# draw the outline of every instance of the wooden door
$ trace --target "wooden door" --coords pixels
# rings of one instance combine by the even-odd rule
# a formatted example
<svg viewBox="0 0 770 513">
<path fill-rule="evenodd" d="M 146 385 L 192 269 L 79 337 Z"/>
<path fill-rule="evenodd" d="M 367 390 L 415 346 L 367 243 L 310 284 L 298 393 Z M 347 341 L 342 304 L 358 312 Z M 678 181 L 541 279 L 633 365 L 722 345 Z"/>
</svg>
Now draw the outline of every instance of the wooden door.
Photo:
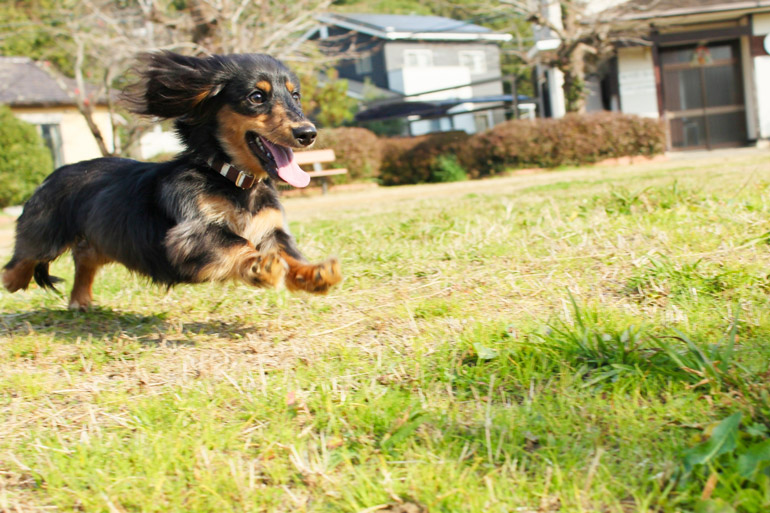
<svg viewBox="0 0 770 513">
<path fill-rule="evenodd" d="M 742 145 L 747 142 L 746 117 L 739 44 L 734 41 L 662 48 L 660 54 L 663 79 L 663 92 L 665 115 L 669 125 L 672 149 L 707 149 Z"/>
</svg>

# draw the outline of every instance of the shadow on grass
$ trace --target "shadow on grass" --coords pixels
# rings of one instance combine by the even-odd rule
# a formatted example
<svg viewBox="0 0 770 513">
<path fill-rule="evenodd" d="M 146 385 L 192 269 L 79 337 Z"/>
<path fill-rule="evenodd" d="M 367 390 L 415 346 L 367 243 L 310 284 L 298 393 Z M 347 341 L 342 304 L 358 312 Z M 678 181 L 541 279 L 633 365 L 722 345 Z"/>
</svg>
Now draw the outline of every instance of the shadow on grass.
<svg viewBox="0 0 770 513">
<path fill-rule="evenodd" d="M 7 336 L 41 334 L 52 335 L 56 338 L 69 341 L 96 339 L 124 336 L 135 338 L 144 345 L 172 344 L 177 345 L 195 345 L 194 341 L 187 339 L 191 336 L 215 336 L 228 339 L 242 339 L 246 334 L 256 331 L 253 326 L 234 326 L 220 320 L 184 323 L 180 325 L 168 321 L 165 313 L 146 315 L 116 311 L 105 308 L 96 307 L 86 312 L 43 308 L 28 312 L 14 313 L 0 312 L 0 333 Z M 173 335 L 167 338 L 169 331 Z"/>
</svg>

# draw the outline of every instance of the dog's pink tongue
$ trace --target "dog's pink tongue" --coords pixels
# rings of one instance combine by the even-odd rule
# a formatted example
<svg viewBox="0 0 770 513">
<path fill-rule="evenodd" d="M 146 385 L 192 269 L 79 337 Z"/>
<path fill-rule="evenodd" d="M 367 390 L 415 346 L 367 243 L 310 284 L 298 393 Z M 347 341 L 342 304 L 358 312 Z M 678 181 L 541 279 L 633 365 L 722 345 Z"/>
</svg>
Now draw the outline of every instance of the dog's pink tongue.
<svg viewBox="0 0 770 513">
<path fill-rule="evenodd" d="M 299 188 L 304 188 L 310 183 L 310 176 L 304 171 L 300 167 L 297 163 L 292 150 L 289 148 L 273 144 L 262 138 L 262 140 L 271 152 L 275 160 L 279 177 L 292 186 Z"/>
</svg>

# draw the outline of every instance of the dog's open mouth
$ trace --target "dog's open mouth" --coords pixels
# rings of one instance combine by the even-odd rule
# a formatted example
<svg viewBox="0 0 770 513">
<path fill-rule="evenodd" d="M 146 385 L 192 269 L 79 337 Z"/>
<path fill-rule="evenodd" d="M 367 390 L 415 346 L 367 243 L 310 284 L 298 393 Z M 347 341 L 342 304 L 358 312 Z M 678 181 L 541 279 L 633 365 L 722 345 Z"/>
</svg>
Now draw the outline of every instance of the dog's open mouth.
<svg viewBox="0 0 770 513">
<path fill-rule="evenodd" d="M 284 146 L 269 142 L 263 137 L 253 132 L 248 132 L 246 136 L 246 140 L 252 153 L 259 159 L 265 170 L 272 178 L 281 180 L 295 187 L 302 188 L 307 186 L 310 181 L 310 176 L 300 168 L 295 159 L 292 149 Z"/>
</svg>

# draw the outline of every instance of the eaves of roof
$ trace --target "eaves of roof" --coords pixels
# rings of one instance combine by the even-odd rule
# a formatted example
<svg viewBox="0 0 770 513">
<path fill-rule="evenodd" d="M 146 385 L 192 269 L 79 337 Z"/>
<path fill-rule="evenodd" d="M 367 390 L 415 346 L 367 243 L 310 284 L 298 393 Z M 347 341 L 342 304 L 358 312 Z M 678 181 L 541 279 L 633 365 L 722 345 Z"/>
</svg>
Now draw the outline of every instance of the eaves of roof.
<svg viewBox="0 0 770 513">
<path fill-rule="evenodd" d="M 643 12 L 633 12 L 625 14 L 621 18 L 627 20 L 646 20 L 664 18 L 671 18 L 684 16 L 725 13 L 738 11 L 766 10 L 770 9 L 770 0 L 739 0 L 735 1 L 716 3 L 709 5 L 705 5 L 698 3 L 690 5 L 671 7 L 666 7 L 658 9 L 652 8 Z"/>
<path fill-rule="evenodd" d="M 483 33 L 473 32 L 431 31 L 411 31 L 383 30 L 382 28 L 332 15 L 321 14 L 316 18 L 321 22 L 387 40 L 415 40 L 438 41 L 478 41 L 505 42 L 513 40 L 511 34 L 488 32 Z"/>
</svg>

